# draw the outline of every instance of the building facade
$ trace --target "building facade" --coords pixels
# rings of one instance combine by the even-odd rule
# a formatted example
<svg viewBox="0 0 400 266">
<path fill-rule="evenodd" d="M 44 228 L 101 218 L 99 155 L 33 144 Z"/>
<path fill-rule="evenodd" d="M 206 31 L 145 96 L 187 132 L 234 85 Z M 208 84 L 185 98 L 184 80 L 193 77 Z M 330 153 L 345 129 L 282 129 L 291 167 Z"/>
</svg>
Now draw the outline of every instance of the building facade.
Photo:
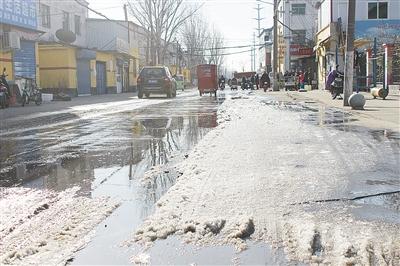
<svg viewBox="0 0 400 266">
<path fill-rule="evenodd" d="M 371 85 L 371 76 L 374 76 L 374 83 L 379 82 L 394 83 L 392 63 L 393 51 L 393 46 L 399 44 L 400 28 L 400 1 L 396 0 L 358 0 L 356 8 L 355 29 L 355 74 L 354 72 L 356 86 L 362 89 L 367 88 Z M 343 70 L 347 21 L 347 9 L 348 1 L 328 0 L 322 0 L 318 9 L 318 31 L 316 35 L 316 44 L 315 48 L 318 65 L 317 71 L 318 77 L 318 85 L 320 89 L 325 88 L 326 77 L 330 70 L 339 64 L 339 70 Z M 370 49 L 375 47 L 377 52 L 374 60 Z"/>
<path fill-rule="evenodd" d="M 265 29 L 263 29 L 258 37 L 260 46 L 258 48 L 258 72 L 261 73 L 265 71 L 269 72 L 268 73 L 272 71 L 272 67 L 273 47 L 273 27 Z"/>
<path fill-rule="evenodd" d="M 317 30 L 316 26 L 316 22 L 318 15 L 316 4 L 319 1 L 309 0 L 306 1 L 302 0 L 280 0 L 278 4 L 278 71 L 282 72 L 293 70 L 293 71 L 300 70 L 305 71 L 314 66 L 313 47 L 315 42 L 314 37 Z"/>
<path fill-rule="evenodd" d="M 38 62 L 39 60 L 37 40 L 40 34 L 37 23 L 37 1 L 33 0 L 4 0 L 0 2 L 0 69 L 6 68 L 9 80 L 14 80 L 21 77 L 36 79 L 37 83 L 40 83 L 40 74 L 38 68 Z"/>
<path fill-rule="evenodd" d="M 83 0 L 73 1 L 62 1 L 42 0 L 38 1 L 38 29 L 43 33 L 39 39 L 39 51 L 40 73 L 42 77 L 41 86 L 44 92 L 53 93 L 65 93 L 72 96 L 87 95 L 91 95 L 90 86 L 91 75 L 90 60 L 95 57 L 95 53 L 87 50 L 87 42 L 86 21 L 88 17 L 88 2 Z"/>
<path fill-rule="evenodd" d="M 92 79 L 92 91 L 112 93 L 118 93 L 136 90 L 140 59 L 139 50 L 139 40 L 146 38 L 139 29 L 139 26 L 131 22 L 119 20 L 87 19 L 87 40 L 89 48 L 95 50 L 97 54 L 95 60 L 92 61 L 92 68 L 95 69 L 96 79 Z M 145 55 L 140 56 L 145 58 Z"/>
</svg>

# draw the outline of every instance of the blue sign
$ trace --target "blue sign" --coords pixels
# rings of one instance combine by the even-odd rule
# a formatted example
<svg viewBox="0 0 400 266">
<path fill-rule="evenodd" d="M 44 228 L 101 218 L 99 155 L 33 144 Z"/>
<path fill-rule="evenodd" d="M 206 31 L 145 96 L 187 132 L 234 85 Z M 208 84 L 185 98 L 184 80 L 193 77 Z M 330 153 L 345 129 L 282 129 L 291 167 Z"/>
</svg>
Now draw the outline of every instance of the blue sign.
<svg viewBox="0 0 400 266">
<path fill-rule="evenodd" d="M 37 28 L 37 17 L 36 0 L 0 0 L 0 19 L 1 23 L 22 27 L 22 28 L 35 29 Z"/>
<path fill-rule="evenodd" d="M 400 20 L 375 19 L 377 20 L 356 21 L 355 30 L 355 34 L 356 38 L 361 38 L 368 39 L 372 41 L 376 37 L 379 44 L 388 43 L 394 43 L 397 36 L 400 36 Z"/>
</svg>

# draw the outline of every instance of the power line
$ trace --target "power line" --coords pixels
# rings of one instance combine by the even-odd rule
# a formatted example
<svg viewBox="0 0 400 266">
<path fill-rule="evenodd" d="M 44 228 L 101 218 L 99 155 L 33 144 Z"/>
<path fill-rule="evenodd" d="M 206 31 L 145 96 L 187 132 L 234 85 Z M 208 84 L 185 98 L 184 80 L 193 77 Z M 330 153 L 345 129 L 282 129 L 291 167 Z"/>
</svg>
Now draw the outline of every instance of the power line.
<svg viewBox="0 0 400 266">
<path fill-rule="evenodd" d="M 252 49 L 243 51 L 229 53 L 215 54 L 209 54 L 211 55 L 205 54 L 192 54 L 192 56 L 202 56 L 206 57 L 217 56 L 221 56 L 232 55 L 246 53 L 251 52 L 254 50 Z M 185 52 L 186 54 L 188 53 L 186 52 Z"/>
</svg>

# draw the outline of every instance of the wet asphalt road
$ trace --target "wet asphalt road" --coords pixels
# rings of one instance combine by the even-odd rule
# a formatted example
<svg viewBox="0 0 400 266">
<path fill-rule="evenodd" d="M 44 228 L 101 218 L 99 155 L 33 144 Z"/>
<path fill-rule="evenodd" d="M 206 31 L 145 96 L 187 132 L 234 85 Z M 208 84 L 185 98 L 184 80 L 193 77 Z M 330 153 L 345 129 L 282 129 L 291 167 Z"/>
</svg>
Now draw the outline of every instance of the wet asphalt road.
<svg viewBox="0 0 400 266">
<path fill-rule="evenodd" d="M 190 149 L 209 130 L 216 125 L 216 116 L 217 100 L 207 97 L 199 99 L 195 92 L 182 92 L 177 99 L 154 98 L 142 100 L 137 99 L 107 103 L 89 104 L 46 113 L 34 113 L 30 115 L 1 121 L 0 134 L 0 186 L 8 186 L 19 185 L 60 190 L 76 185 L 82 186 L 81 193 L 92 194 L 92 186 L 97 177 L 98 169 L 107 169 L 115 166 L 122 167 L 132 165 L 132 180 L 135 175 L 139 175 L 152 166 L 163 164 L 171 160 L 170 156 L 178 151 L 183 153 Z"/>
<path fill-rule="evenodd" d="M 220 94 L 217 99 L 210 97 L 198 97 L 197 91 L 179 92 L 177 99 L 154 98 L 140 100 L 136 98 L 124 101 L 80 105 L 58 111 L 43 113 L 33 113 L 17 119 L 2 120 L 0 131 L 0 187 L 5 187 L 18 185 L 28 187 L 53 189 L 59 191 L 75 186 L 79 186 L 81 195 L 94 197 L 101 196 L 109 196 L 117 198 L 122 201 L 121 206 L 107 219 L 96 228 L 96 235 L 86 248 L 78 252 L 70 264 L 128 264 L 130 258 L 140 247 L 121 247 L 121 245 L 153 210 L 154 204 L 174 183 L 179 173 L 168 167 L 156 176 L 151 184 L 143 187 L 137 179 L 148 170 L 181 161 L 204 135 L 217 125 L 217 109 L 225 96 Z M 180 264 L 192 261 L 201 264 L 232 264 L 232 258 L 238 258 L 242 264 L 286 264 L 286 259 L 282 249 L 274 250 L 264 244 L 258 243 L 252 244 L 248 250 L 238 255 L 232 247 L 219 247 L 198 249 L 189 245 L 182 245 L 173 236 L 164 241 L 157 242 L 150 252 L 154 264 L 167 263 Z M 353 131 L 357 134 L 380 141 L 388 146 L 388 155 L 395 153 L 399 154 L 399 137 L 398 133 L 352 127 L 347 124 L 354 118 L 335 110 L 323 109 L 316 103 L 310 102 L 300 108 L 295 104 L 276 105 L 296 112 L 304 112 L 303 121 L 318 126 L 328 126 L 338 130 Z M 400 196 L 396 193 L 387 204 L 387 197 L 371 199 L 381 204 L 393 206 L 398 214 Z M 382 181 L 382 186 L 399 187 L 398 170 L 392 169 L 390 178 Z M 266 104 L 276 104 L 266 97 Z M 226 97 L 233 97 L 230 93 L 226 91 Z"/>
</svg>

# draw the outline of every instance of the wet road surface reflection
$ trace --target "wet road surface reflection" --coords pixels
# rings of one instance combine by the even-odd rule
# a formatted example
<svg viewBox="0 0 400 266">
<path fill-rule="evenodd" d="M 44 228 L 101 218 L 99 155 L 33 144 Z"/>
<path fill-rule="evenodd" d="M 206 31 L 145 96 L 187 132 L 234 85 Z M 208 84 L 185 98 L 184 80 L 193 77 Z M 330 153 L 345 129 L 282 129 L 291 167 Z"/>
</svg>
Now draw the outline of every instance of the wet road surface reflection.
<svg viewBox="0 0 400 266">
<path fill-rule="evenodd" d="M 202 99 L 174 101 L 131 111 L 110 114 L 90 119 L 83 119 L 59 126 L 52 126 L 47 129 L 29 131 L 3 136 L 0 141 L 0 186 L 8 186 L 19 185 L 60 190 L 76 185 L 82 186 L 81 193 L 89 195 L 100 174 L 108 169 L 129 167 L 127 178 L 135 179 L 150 167 L 165 164 L 191 149 L 217 122 L 216 109 L 217 105 L 215 100 L 206 98 Z"/>
</svg>

